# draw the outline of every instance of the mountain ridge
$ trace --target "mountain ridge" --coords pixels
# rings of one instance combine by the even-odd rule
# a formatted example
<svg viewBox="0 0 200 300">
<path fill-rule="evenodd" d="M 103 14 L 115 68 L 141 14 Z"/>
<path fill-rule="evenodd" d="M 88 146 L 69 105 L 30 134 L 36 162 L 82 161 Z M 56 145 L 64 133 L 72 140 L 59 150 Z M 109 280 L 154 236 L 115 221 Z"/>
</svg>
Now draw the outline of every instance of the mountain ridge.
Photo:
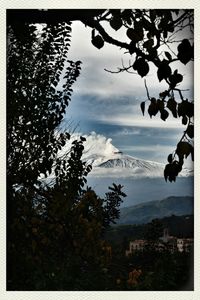
<svg viewBox="0 0 200 300">
<path fill-rule="evenodd" d="M 120 218 L 116 224 L 138 224 L 147 223 L 156 218 L 161 218 L 166 217 L 172 215 L 178 215 L 178 216 L 186 214 L 193 214 L 193 206 L 194 198 L 190 196 L 171 196 L 161 200 L 155 200 L 138 204 L 131 206 L 121 208 L 120 213 Z"/>
<path fill-rule="evenodd" d="M 93 169 L 91 175 L 102 177 L 106 174 L 108 176 L 118 177 L 119 175 L 123 177 L 151 177 L 149 178 L 156 177 L 163 177 L 164 170 L 165 166 L 164 164 L 158 162 L 141 159 L 128 155 L 120 153 L 113 153 L 106 156 L 102 155 L 95 154 L 84 157 L 84 161 L 92 165 Z M 181 177 L 185 177 L 192 176 L 193 174 L 192 170 L 184 168 L 180 174 Z"/>
</svg>

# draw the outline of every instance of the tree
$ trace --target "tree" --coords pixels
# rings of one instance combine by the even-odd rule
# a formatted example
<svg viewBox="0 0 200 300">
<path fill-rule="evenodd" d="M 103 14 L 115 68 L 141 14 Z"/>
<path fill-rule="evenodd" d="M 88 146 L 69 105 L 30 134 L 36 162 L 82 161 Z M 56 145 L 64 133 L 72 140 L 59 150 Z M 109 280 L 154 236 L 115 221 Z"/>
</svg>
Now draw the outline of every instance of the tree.
<svg viewBox="0 0 200 300">
<path fill-rule="evenodd" d="M 158 219 L 154 219 L 149 223 L 147 224 L 146 228 L 145 239 L 147 239 L 149 241 L 156 241 L 162 236 L 163 230 L 163 226 L 162 222 Z"/>
<path fill-rule="evenodd" d="M 141 103 L 141 108 L 143 115 L 145 112 L 145 106 L 148 101 L 148 113 L 151 117 L 160 114 L 160 118 L 165 122 L 169 116 L 170 112 L 174 118 L 181 118 L 183 126 L 185 127 L 182 137 L 177 144 L 177 148 L 168 157 L 168 163 L 165 168 L 164 174 L 165 180 L 174 181 L 182 169 L 185 160 L 190 154 L 193 161 L 194 157 L 194 150 L 193 146 L 194 128 L 193 120 L 194 112 L 194 102 L 184 97 L 184 90 L 179 89 L 179 84 L 183 81 L 183 76 L 177 69 L 173 70 L 172 66 L 175 61 L 185 65 L 193 60 L 193 54 L 194 48 L 190 41 L 193 39 L 193 10 L 141 9 L 110 9 L 105 10 L 83 10 L 64 10 L 50 10 L 46 11 L 26 10 L 11 10 L 8 17 L 9 22 L 21 21 L 32 22 L 45 22 L 50 23 L 55 22 L 80 20 L 84 24 L 92 29 L 91 34 L 91 42 L 96 48 L 101 49 L 106 42 L 126 50 L 130 57 L 132 62 L 127 66 L 123 66 L 113 73 L 119 73 L 124 71 L 136 73 L 143 78 L 149 73 L 151 62 L 157 69 L 157 76 L 160 82 L 164 80 L 168 84 L 168 89 L 160 92 L 157 98 L 151 97 L 147 88 L 146 81 L 145 85 L 147 92 L 147 100 Z M 107 30 L 109 26 L 116 31 L 124 29 L 130 42 L 121 41 L 112 37 Z M 190 40 L 187 36 L 179 41 L 178 33 L 187 29 L 191 32 Z M 171 43 L 178 43 L 176 53 L 171 48 Z M 164 49 L 164 55 L 160 52 Z"/>
<path fill-rule="evenodd" d="M 102 270 L 105 265 L 104 254 L 102 247 L 104 230 L 119 217 L 119 205 L 125 195 L 121 190 L 122 186 L 114 186 L 104 199 L 99 198 L 92 189 L 84 190 L 84 186 L 87 182 L 86 177 L 92 168 L 81 160 L 84 147 L 85 137 L 73 141 L 69 153 L 63 157 L 58 156 L 58 152 L 70 138 L 70 134 L 66 132 L 57 133 L 58 129 L 70 100 L 73 91 L 72 86 L 80 73 L 80 62 L 67 61 L 66 70 L 63 75 L 70 40 L 71 24 L 68 22 L 45 26 L 38 31 L 35 26 L 22 23 L 8 25 L 7 99 L 7 245 L 7 289 L 12 290 L 59 290 L 90 289 L 90 271 L 94 268 L 98 274 L 103 274 Z M 55 173 L 55 181 L 53 185 L 40 182 L 42 173 L 44 177 Z M 61 75 L 65 80 L 62 90 L 57 89 Z M 98 278 L 93 281 L 98 286 Z M 85 281 L 80 280 L 84 273 Z"/>
<path fill-rule="evenodd" d="M 147 93 L 147 100 L 141 103 L 141 109 L 144 116 L 145 110 L 145 103 L 149 101 L 148 112 L 151 118 L 159 113 L 162 120 L 166 121 L 170 112 L 174 118 L 180 117 L 185 128 L 183 135 L 178 143 L 175 151 L 167 157 L 168 163 L 165 168 L 164 173 L 165 180 L 174 181 L 182 169 L 185 160 L 190 154 L 193 161 L 194 157 L 194 150 L 192 140 L 194 136 L 194 126 L 193 122 L 194 110 L 194 102 L 184 98 L 183 92 L 178 86 L 183 79 L 183 75 L 178 72 L 178 69 L 173 70 L 171 64 L 177 61 L 185 65 L 193 59 L 194 48 L 189 39 L 185 38 L 178 42 L 177 52 L 175 54 L 171 47 L 171 43 L 177 42 L 177 38 L 178 32 L 188 28 L 191 32 L 191 38 L 193 35 L 193 10 L 139 10 L 109 10 L 104 12 L 92 20 L 85 21 L 84 23 L 92 28 L 92 44 L 99 49 L 103 47 L 104 42 L 110 43 L 127 50 L 131 57 L 132 61 L 127 67 L 118 68 L 118 71 L 113 73 L 119 73 L 125 71 L 134 71 L 143 78 L 148 74 L 150 69 L 149 63 L 153 63 L 157 69 L 157 76 L 160 82 L 165 80 L 168 85 L 168 89 L 164 91 L 160 92 L 158 99 L 150 96 L 145 80 L 145 85 Z M 105 22 L 109 23 L 110 27 L 117 31 L 123 27 L 130 42 L 126 43 L 113 39 L 105 30 L 105 24 L 103 28 Z M 163 56 L 161 51 L 167 47 L 170 51 L 165 51 Z"/>
</svg>

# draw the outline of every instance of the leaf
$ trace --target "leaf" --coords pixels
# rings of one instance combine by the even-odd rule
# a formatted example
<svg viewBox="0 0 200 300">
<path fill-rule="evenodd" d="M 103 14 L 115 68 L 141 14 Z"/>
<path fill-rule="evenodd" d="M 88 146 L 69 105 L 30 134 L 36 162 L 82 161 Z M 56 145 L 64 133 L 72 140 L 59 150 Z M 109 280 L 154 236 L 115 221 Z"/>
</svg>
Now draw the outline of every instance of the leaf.
<svg viewBox="0 0 200 300">
<path fill-rule="evenodd" d="M 154 40 L 152 39 L 150 39 L 148 40 L 143 43 L 143 47 L 147 49 L 148 50 L 152 48 L 154 44 Z"/>
<path fill-rule="evenodd" d="M 136 43 L 142 40 L 144 35 L 143 34 L 143 28 L 141 27 L 140 26 L 139 30 L 134 29 L 132 28 L 128 28 L 126 34 L 130 40 L 134 41 Z"/>
<path fill-rule="evenodd" d="M 140 106 L 144 117 L 145 107 L 145 101 L 143 102 L 141 102 Z"/>
<path fill-rule="evenodd" d="M 161 111 L 161 119 L 164 121 L 168 118 L 169 114 L 167 110 L 166 111 L 165 109 Z"/>
<path fill-rule="evenodd" d="M 186 115 L 190 118 L 194 116 L 194 104 L 190 102 L 187 100 L 183 100 L 182 102 L 178 104 L 178 114 L 180 118 L 180 116 L 184 116 Z"/>
<path fill-rule="evenodd" d="M 177 145 L 176 154 L 177 152 L 177 154 L 180 158 L 184 156 L 185 154 L 186 159 L 191 152 L 191 145 L 187 142 L 179 142 Z"/>
<path fill-rule="evenodd" d="M 122 22 L 121 18 L 118 16 L 114 16 L 110 21 L 110 25 L 113 29 L 117 31 L 118 30 L 120 29 L 123 23 Z"/>
<path fill-rule="evenodd" d="M 190 118 L 194 116 L 194 103 L 192 103 L 187 100 L 186 99 L 186 104 L 185 102 L 186 108 L 186 115 Z"/>
<path fill-rule="evenodd" d="M 144 60 L 142 61 L 141 62 L 141 63 L 138 68 L 137 71 L 140 76 L 143 77 L 147 75 L 149 71 L 149 67 L 148 63 Z"/>
<path fill-rule="evenodd" d="M 179 72 L 178 74 L 176 69 L 175 72 L 171 75 L 169 76 L 169 80 L 173 88 L 174 87 L 175 87 L 177 83 L 182 82 L 183 78 L 183 77 Z"/>
<path fill-rule="evenodd" d="M 139 67 L 140 63 L 143 59 L 141 58 L 137 59 L 136 59 L 133 65 L 133 69 L 137 71 Z"/>
<path fill-rule="evenodd" d="M 103 38 L 99 35 L 96 36 L 92 38 L 92 43 L 96 48 L 100 49 L 104 46 L 104 42 Z"/>
<path fill-rule="evenodd" d="M 176 118 L 177 118 L 177 102 L 173 99 L 175 98 L 170 98 L 167 103 L 167 108 L 171 111 L 173 116 Z"/>
<path fill-rule="evenodd" d="M 171 74 L 171 69 L 169 65 L 167 64 L 169 63 L 163 62 L 162 62 L 157 71 L 157 76 L 160 82 L 161 81 L 164 79 L 167 79 Z"/>
<path fill-rule="evenodd" d="M 86 141 L 86 138 L 82 136 L 81 135 L 80 139 L 82 142 Z"/>
<path fill-rule="evenodd" d="M 164 176 L 166 183 L 168 178 L 168 177 L 170 173 L 171 164 L 167 164 L 165 167 L 164 172 Z"/>
<path fill-rule="evenodd" d="M 157 103 L 158 108 L 161 112 L 164 108 L 164 101 L 159 99 L 158 98 Z"/>
<path fill-rule="evenodd" d="M 135 32 L 133 28 L 128 28 L 126 32 L 127 37 L 132 40 L 133 40 L 135 36 Z"/>
<path fill-rule="evenodd" d="M 147 62 L 144 60 L 146 59 L 140 58 L 136 60 L 133 65 L 133 69 L 137 71 L 140 76 L 143 77 L 147 75 L 149 71 L 149 66 Z"/>
<path fill-rule="evenodd" d="M 165 50 L 165 55 L 170 62 L 172 59 L 172 57 L 170 53 L 166 51 Z"/>
<path fill-rule="evenodd" d="M 194 138 L 194 125 L 189 124 L 187 128 L 186 133 L 191 139 Z"/>
<path fill-rule="evenodd" d="M 132 19 L 133 15 L 132 14 L 132 10 L 130 9 L 125 9 L 122 13 L 122 17 L 124 21 L 128 23 L 130 26 L 132 23 Z"/>
<path fill-rule="evenodd" d="M 178 115 L 179 117 L 185 115 L 184 102 L 183 100 L 182 102 L 178 104 L 178 109 L 177 112 L 178 110 Z"/>
<path fill-rule="evenodd" d="M 182 118 L 182 124 L 185 125 L 187 124 L 188 120 L 187 116 L 184 115 Z"/>
<path fill-rule="evenodd" d="M 173 155 L 171 154 L 169 154 L 168 157 L 168 162 L 171 163 L 172 163 L 173 159 Z"/>
<path fill-rule="evenodd" d="M 190 43 L 188 39 L 184 39 L 178 46 L 178 54 L 177 56 L 180 61 L 184 64 L 186 65 L 190 60 L 194 57 L 193 48 Z"/>
<path fill-rule="evenodd" d="M 150 106 L 149 104 L 148 112 L 150 116 L 150 117 L 155 116 L 158 112 L 158 108 L 156 102 L 154 103 L 155 102 L 151 102 Z"/>
</svg>

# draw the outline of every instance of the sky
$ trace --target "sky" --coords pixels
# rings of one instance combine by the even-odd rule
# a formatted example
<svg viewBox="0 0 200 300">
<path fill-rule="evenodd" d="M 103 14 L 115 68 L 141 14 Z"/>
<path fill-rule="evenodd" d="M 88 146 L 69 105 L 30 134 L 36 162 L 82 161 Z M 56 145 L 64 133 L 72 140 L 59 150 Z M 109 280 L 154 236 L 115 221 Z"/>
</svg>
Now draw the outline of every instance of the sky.
<svg viewBox="0 0 200 300">
<path fill-rule="evenodd" d="M 70 50 L 68 54 L 69 59 L 82 61 L 82 68 L 81 73 L 73 87 L 74 92 L 63 125 L 64 127 L 70 119 L 76 128 L 76 131 L 89 136 L 91 132 L 96 132 L 97 136 L 104 136 L 114 146 L 124 153 L 140 158 L 159 162 L 166 163 L 168 154 L 173 152 L 176 148 L 177 143 L 181 137 L 184 129 L 180 119 L 176 119 L 169 117 L 166 122 L 162 121 L 158 116 L 150 118 L 146 111 L 143 117 L 139 104 L 147 99 L 146 90 L 144 84 L 144 79 L 137 75 L 125 72 L 118 74 L 112 74 L 104 70 L 105 68 L 113 71 L 122 66 L 122 59 L 125 65 L 129 64 L 130 56 L 115 46 L 105 44 L 103 48 L 99 50 L 92 45 L 91 40 L 91 29 L 85 27 L 81 22 L 74 22 L 72 26 L 72 40 Z M 179 63 L 179 66 L 171 65 L 174 71 L 177 67 L 184 76 L 184 79 L 179 88 L 189 89 L 183 95 L 193 100 L 193 63 L 189 63 L 185 66 Z M 156 74 L 156 70 L 154 66 L 150 64 L 150 71 L 146 78 L 148 89 L 151 97 L 158 97 L 159 93 L 168 87 L 164 82 L 159 83 Z M 121 40 L 127 41 L 127 38 L 122 31 L 116 33 L 112 28 L 110 33 Z M 190 157 L 185 164 L 189 166 L 191 163 Z M 175 44 L 172 49 L 176 52 L 177 44 Z"/>
</svg>

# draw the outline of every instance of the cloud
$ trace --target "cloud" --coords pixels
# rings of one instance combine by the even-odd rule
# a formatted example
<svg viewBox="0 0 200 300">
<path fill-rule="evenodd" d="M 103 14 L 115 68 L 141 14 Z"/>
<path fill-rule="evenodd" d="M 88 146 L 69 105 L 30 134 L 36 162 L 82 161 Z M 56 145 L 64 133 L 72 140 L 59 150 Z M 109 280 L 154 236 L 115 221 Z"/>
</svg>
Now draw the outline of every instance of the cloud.
<svg viewBox="0 0 200 300">
<path fill-rule="evenodd" d="M 125 145 L 121 147 L 121 150 L 129 152 L 127 151 L 133 151 L 140 152 L 138 151 L 145 152 L 155 152 L 160 151 L 169 152 L 174 150 L 172 146 L 170 146 L 157 144 L 155 145 L 148 145 L 144 146 L 134 145 Z"/>
<path fill-rule="evenodd" d="M 59 153 L 59 157 L 69 152 L 70 149 L 74 140 L 79 139 L 81 135 L 82 136 L 86 138 L 86 142 L 85 140 L 84 145 L 83 159 L 90 156 L 107 156 L 111 155 L 115 152 L 116 152 L 120 151 L 112 144 L 112 139 L 108 138 L 101 134 L 97 134 L 97 133 L 93 131 L 89 134 L 76 133 L 72 134 L 70 139 L 63 148 L 62 148 Z"/>
<path fill-rule="evenodd" d="M 112 136 L 126 136 L 139 135 L 141 134 L 141 130 L 137 128 L 138 129 L 134 128 L 125 128 L 127 127 L 123 128 L 122 129 L 117 131 L 112 134 Z"/>
<path fill-rule="evenodd" d="M 141 127 L 158 128 L 182 128 L 183 126 L 180 120 L 174 119 L 170 117 L 164 122 L 158 117 L 150 119 L 150 117 L 146 115 L 143 117 L 144 116 L 139 117 L 138 115 L 123 114 L 119 114 L 117 115 L 112 115 L 108 118 L 105 116 L 101 116 L 99 120 L 104 123 L 119 125 L 124 126 L 137 126 Z"/>
<path fill-rule="evenodd" d="M 84 144 L 85 149 L 84 152 L 84 156 L 94 155 L 107 156 L 111 155 L 115 152 L 116 152 L 120 151 L 112 144 L 112 139 L 104 136 L 93 131 L 88 135 L 84 135 L 85 138 L 86 136 L 86 141 Z"/>
<path fill-rule="evenodd" d="M 136 74 L 130 74 L 126 72 L 123 72 L 119 74 L 112 74 L 105 71 L 105 68 L 112 71 L 116 71 L 118 67 L 122 67 L 122 59 L 125 66 L 128 66 L 129 64 L 134 62 L 134 55 L 132 59 L 129 54 L 124 54 L 125 50 L 112 45 L 105 43 L 104 47 L 100 50 L 96 49 L 91 42 L 91 29 L 87 27 L 87 28 L 80 22 L 73 22 L 72 29 L 72 43 L 68 54 L 68 58 L 74 60 L 79 60 L 83 61 L 81 74 L 76 84 L 76 92 L 86 95 L 96 95 L 107 98 L 113 95 L 133 95 L 137 97 L 146 97 L 146 92 L 143 79 Z M 150 65 L 150 71 L 146 78 L 149 91 L 151 96 L 157 95 L 158 97 L 159 92 L 166 89 L 167 85 L 164 81 L 159 82 L 156 74 L 157 70 L 151 62 Z M 173 70 L 178 69 L 184 76 L 183 82 L 180 84 L 180 88 L 189 89 L 193 90 L 193 62 L 186 65 L 174 63 L 172 65 Z M 121 31 L 115 32 L 111 29 L 111 35 L 122 41 L 126 41 L 127 39 L 126 35 L 123 35 Z M 164 48 L 160 53 L 161 57 L 166 58 L 164 55 L 164 51 L 169 51 L 169 49 Z M 177 44 L 172 45 L 172 49 L 177 53 Z M 193 91 L 191 91 L 185 96 L 191 95 Z"/>
</svg>

